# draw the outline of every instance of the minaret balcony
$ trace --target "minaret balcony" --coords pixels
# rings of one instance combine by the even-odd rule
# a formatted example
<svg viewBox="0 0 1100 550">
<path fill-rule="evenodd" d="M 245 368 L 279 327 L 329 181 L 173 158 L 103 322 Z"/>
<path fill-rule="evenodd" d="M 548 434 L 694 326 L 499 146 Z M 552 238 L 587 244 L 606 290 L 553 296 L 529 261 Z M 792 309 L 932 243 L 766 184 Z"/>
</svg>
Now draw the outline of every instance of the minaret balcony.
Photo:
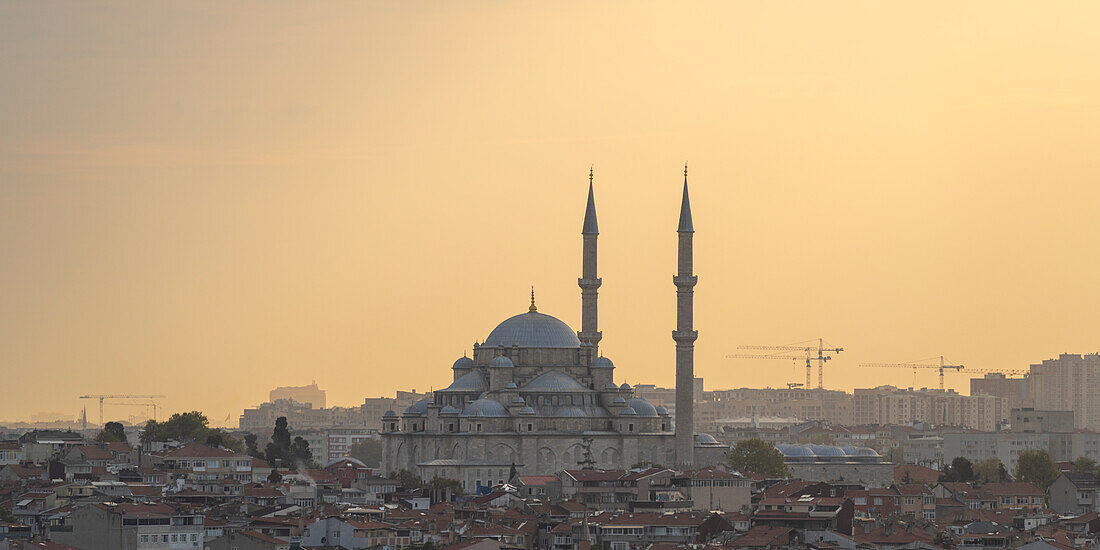
<svg viewBox="0 0 1100 550">
<path fill-rule="evenodd" d="M 579 278 L 578 283 L 581 288 L 586 290 L 590 289 L 594 290 L 599 288 L 602 284 L 602 278 Z"/>
<path fill-rule="evenodd" d="M 690 344 L 697 340 L 698 335 L 698 331 L 692 330 L 675 330 L 671 332 L 673 339 L 679 344 Z"/>
<path fill-rule="evenodd" d="M 694 275 L 678 275 L 673 277 L 673 281 L 676 287 L 686 287 L 690 288 L 695 286 L 697 283 L 698 277 Z"/>
</svg>

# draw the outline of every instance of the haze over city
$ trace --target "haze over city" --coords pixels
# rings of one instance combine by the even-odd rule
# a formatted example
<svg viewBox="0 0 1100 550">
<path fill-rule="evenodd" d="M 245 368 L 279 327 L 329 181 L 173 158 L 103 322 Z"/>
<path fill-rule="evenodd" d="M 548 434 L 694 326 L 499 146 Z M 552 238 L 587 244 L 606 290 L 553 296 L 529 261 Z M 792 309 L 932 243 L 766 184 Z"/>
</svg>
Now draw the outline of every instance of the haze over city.
<svg viewBox="0 0 1100 550">
<path fill-rule="evenodd" d="M 725 360 L 742 344 L 781 344 L 821 337 L 846 349 L 826 368 L 825 387 L 936 386 L 935 373 L 859 368 L 861 362 L 899 362 L 940 355 L 978 369 L 1022 369 L 1063 352 L 1088 353 L 1098 349 L 1095 206 L 1100 203 L 1100 134 L 1098 6 L 1091 3 L 925 3 L 913 5 L 692 3 L 429 4 L 406 2 L 364 5 L 142 5 L 136 9 L 17 2 L 0 5 L 0 312 L 0 420 L 26 419 L 36 411 L 79 412 L 84 394 L 163 393 L 162 411 L 203 410 L 215 425 L 235 425 L 242 409 L 263 402 L 272 387 L 318 382 L 334 405 L 357 405 L 366 397 L 447 386 L 452 363 L 506 318 L 526 311 L 533 284 L 539 310 L 580 328 L 580 231 L 591 165 L 600 216 L 600 349 L 615 360 L 617 380 L 672 385 L 677 221 L 684 161 L 689 163 L 695 227 L 695 372 L 712 388 L 781 386 L 804 379 L 801 364 Z M 946 385 L 967 393 L 969 375 L 948 373 Z"/>
</svg>

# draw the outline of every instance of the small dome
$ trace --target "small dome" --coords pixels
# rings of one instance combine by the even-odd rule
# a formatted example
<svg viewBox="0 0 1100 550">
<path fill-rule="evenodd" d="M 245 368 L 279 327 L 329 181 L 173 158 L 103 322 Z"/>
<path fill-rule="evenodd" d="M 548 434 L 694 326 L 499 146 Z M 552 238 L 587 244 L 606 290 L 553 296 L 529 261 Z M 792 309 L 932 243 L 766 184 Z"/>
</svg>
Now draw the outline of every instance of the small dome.
<svg viewBox="0 0 1100 550">
<path fill-rule="evenodd" d="M 383 418 L 396 418 L 397 416 L 396 412 L 392 410 L 388 410 L 384 413 Z"/>
<path fill-rule="evenodd" d="M 807 446 L 815 456 L 822 457 L 841 457 L 845 456 L 845 452 L 839 447 L 827 445 L 816 445 L 812 444 Z"/>
<path fill-rule="evenodd" d="M 775 446 L 777 450 L 787 458 L 815 458 L 816 456 L 813 451 L 806 446 L 793 444 L 780 444 Z"/>
<path fill-rule="evenodd" d="M 636 412 L 640 417 L 654 417 L 658 416 L 657 412 L 653 405 L 641 398 L 632 398 L 627 400 L 627 402 Z"/>
<path fill-rule="evenodd" d="M 502 404 L 492 399 L 486 398 L 482 398 L 472 402 L 465 407 L 461 414 L 464 417 L 507 417 L 508 413 Z"/>
<path fill-rule="evenodd" d="M 440 391 L 484 391 L 487 385 L 483 376 L 479 373 L 475 371 L 471 371 L 458 378 L 447 387 Z"/>
<path fill-rule="evenodd" d="M 510 403 L 513 405 L 525 405 L 526 403 L 524 399 L 520 396 L 516 395 L 511 398 Z"/>
<path fill-rule="evenodd" d="M 519 415 L 528 416 L 532 416 L 537 414 L 535 410 L 531 407 L 527 406 L 529 407 L 525 407 L 518 412 Z"/>
<path fill-rule="evenodd" d="M 556 408 L 552 416 L 559 417 L 586 417 L 590 416 L 581 408 L 576 406 L 564 406 Z"/>
<path fill-rule="evenodd" d="M 614 364 L 610 359 L 606 357 L 601 356 L 592 361 L 591 368 L 614 368 Z"/>
<path fill-rule="evenodd" d="M 580 348 L 580 343 L 576 333 L 567 324 L 552 316 L 533 311 L 514 316 L 500 323 L 488 336 L 482 346 L 496 347 L 501 346 L 510 347 L 514 345 L 523 348 Z"/>
<path fill-rule="evenodd" d="M 504 356 L 499 356 L 492 359 L 489 363 L 489 367 L 494 368 L 513 368 L 514 366 L 513 362 L 508 358 Z"/>
<path fill-rule="evenodd" d="M 456 415 L 460 414 L 459 409 L 449 405 L 442 407 L 439 413 L 441 416 L 450 415 Z"/>
<path fill-rule="evenodd" d="M 694 441 L 696 445 L 721 445 L 712 435 L 703 433 L 695 434 Z"/>
<path fill-rule="evenodd" d="M 637 412 L 632 408 L 628 406 L 621 411 L 620 410 L 620 415 L 627 416 L 637 416 Z"/>
<path fill-rule="evenodd" d="M 632 389 L 630 385 L 627 383 L 625 382 L 618 388 L 624 390 L 628 390 Z"/>
<path fill-rule="evenodd" d="M 505 384 L 504 388 L 507 389 L 518 389 L 518 387 L 515 382 L 511 381 L 510 381 Z"/>
<path fill-rule="evenodd" d="M 660 416 L 669 416 L 669 412 L 668 411 L 665 407 L 661 406 L 656 406 L 655 409 L 656 413 Z"/>
<path fill-rule="evenodd" d="M 625 399 L 621 397 L 617 397 L 612 400 L 612 406 L 625 406 L 627 403 Z"/>
<path fill-rule="evenodd" d="M 463 356 L 455 361 L 453 364 L 452 369 L 461 369 L 472 368 L 474 365 L 473 361 L 470 357 Z"/>
</svg>

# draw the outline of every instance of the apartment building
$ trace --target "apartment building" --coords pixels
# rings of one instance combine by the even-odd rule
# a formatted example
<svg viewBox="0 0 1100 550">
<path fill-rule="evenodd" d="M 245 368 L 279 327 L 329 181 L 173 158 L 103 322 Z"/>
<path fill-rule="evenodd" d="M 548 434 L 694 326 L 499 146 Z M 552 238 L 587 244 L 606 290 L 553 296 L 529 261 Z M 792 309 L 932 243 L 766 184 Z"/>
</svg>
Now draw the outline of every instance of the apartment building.
<svg viewBox="0 0 1100 550">
<path fill-rule="evenodd" d="M 1031 365 L 1028 381 L 1030 395 L 1033 408 L 1041 410 L 1071 410 L 1074 414 L 1075 428 L 1082 429 L 1100 430 L 1100 354 L 1062 354 L 1056 359 L 1049 359 L 1037 364 Z"/>
</svg>

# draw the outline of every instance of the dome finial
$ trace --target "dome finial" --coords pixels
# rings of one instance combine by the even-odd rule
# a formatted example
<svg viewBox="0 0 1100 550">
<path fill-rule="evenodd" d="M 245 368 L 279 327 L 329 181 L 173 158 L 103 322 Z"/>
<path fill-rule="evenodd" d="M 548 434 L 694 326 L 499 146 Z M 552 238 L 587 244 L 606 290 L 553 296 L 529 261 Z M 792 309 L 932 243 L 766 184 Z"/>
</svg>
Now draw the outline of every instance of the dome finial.
<svg viewBox="0 0 1100 550">
<path fill-rule="evenodd" d="M 535 302 L 535 297 L 534 288 L 532 284 L 531 291 L 531 303 L 529 308 L 529 312 L 537 312 L 537 308 Z"/>
</svg>

